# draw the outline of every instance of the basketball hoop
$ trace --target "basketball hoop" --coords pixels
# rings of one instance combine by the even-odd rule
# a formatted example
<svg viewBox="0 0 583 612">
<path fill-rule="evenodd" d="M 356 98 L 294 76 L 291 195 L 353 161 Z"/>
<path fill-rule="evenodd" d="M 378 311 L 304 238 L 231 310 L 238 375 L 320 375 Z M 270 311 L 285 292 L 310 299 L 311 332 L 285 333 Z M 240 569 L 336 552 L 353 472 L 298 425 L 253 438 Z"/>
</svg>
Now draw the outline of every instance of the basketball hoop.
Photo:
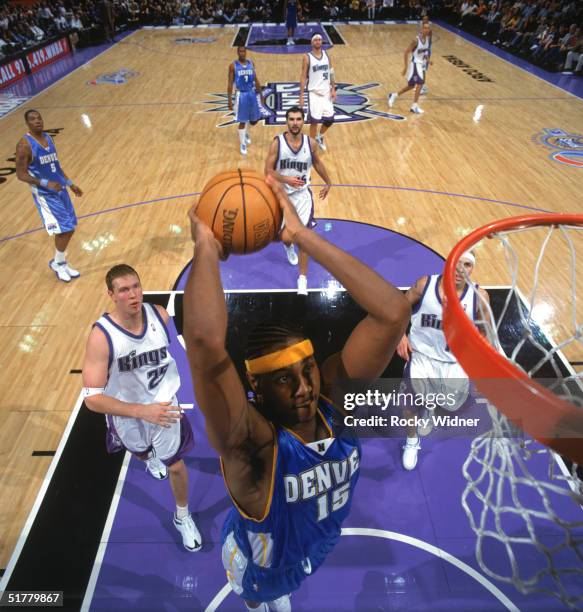
<svg viewBox="0 0 583 612">
<path fill-rule="evenodd" d="M 577 247 L 583 245 L 583 215 L 546 214 L 511 218 L 491 223 L 472 232 L 456 245 L 447 259 L 443 276 L 444 304 L 444 331 L 450 348 L 480 393 L 489 401 L 488 410 L 493 429 L 473 439 L 463 470 L 467 484 L 461 502 L 476 536 L 476 558 L 482 570 L 491 577 L 513 585 L 522 593 L 545 593 L 555 596 L 571 609 L 582 609 L 583 599 L 583 481 L 580 473 L 583 462 L 583 370 L 576 372 L 560 355 L 567 346 L 583 353 L 583 323 L 578 323 L 577 302 Z M 477 313 L 473 322 L 462 308 L 455 285 L 456 269 L 463 253 L 477 247 L 488 251 L 493 245 L 503 251 L 510 276 L 509 291 L 501 312 L 496 317 L 489 303 L 476 291 Z M 567 334 L 556 343 L 540 332 L 535 309 L 544 304 L 546 277 L 551 276 L 548 286 L 555 290 L 558 276 L 557 261 L 565 262 L 571 287 L 560 296 L 560 304 L 569 308 Z M 504 320 L 510 309 L 517 313 L 516 335 L 513 346 L 500 334 Z M 527 300 L 522 298 L 518 281 L 531 274 Z M 534 355 L 535 364 L 525 367 L 520 356 L 523 349 Z M 537 240 L 541 244 L 535 261 L 525 263 L 536 251 Z M 550 383 L 545 387 L 541 382 L 543 370 Z M 527 237 L 519 253 L 514 246 Z M 553 252 L 553 264 L 544 257 Z M 501 261 L 497 252 L 492 261 Z M 467 273 L 466 283 L 473 285 Z M 556 453 L 569 460 L 567 464 Z"/>
<path fill-rule="evenodd" d="M 462 254 L 472 248 L 483 239 L 497 237 L 504 239 L 512 233 L 535 227 L 549 227 L 550 231 L 571 228 L 583 229 L 583 215 L 547 214 L 543 215 L 515 217 L 491 223 L 474 231 L 458 243 L 451 252 L 446 262 L 443 279 L 443 287 L 447 302 L 444 312 L 444 329 L 448 344 L 461 365 L 480 391 L 508 418 L 528 434 L 553 450 L 579 464 L 583 464 L 583 410 L 539 384 L 501 351 L 497 325 L 491 312 L 484 312 L 489 339 L 483 337 L 476 326 L 466 315 L 457 296 L 455 281 L 456 266 Z M 583 336 L 583 324 L 573 331 L 580 341 Z M 516 291 L 516 275 L 514 272 L 511 293 Z M 565 438 L 566 430 L 577 435 L 572 438 Z M 535 405 L 541 408 L 534 411 Z M 529 406 L 529 413 L 524 411 Z"/>
</svg>

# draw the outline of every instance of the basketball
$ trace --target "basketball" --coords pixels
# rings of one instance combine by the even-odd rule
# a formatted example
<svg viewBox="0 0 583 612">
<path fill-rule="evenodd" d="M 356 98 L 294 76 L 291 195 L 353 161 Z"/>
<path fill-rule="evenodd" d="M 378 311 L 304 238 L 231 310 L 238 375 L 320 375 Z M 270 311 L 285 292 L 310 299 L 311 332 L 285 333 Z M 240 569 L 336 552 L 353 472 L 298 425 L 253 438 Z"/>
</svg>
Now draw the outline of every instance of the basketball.
<svg viewBox="0 0 583 612">
<path fill-rule="evenodd" d="M 222 245 L 226 253 L 244 254 L 256 252 L 262 249 L 277 237 L 282 222 L 282 212 L 274 195 L 261 174 L 251 170 L 236 170 L 218 174 L 206 184 L 200 197 L 196 211 L 197 216 L 208 225 Z"/>
</svg>

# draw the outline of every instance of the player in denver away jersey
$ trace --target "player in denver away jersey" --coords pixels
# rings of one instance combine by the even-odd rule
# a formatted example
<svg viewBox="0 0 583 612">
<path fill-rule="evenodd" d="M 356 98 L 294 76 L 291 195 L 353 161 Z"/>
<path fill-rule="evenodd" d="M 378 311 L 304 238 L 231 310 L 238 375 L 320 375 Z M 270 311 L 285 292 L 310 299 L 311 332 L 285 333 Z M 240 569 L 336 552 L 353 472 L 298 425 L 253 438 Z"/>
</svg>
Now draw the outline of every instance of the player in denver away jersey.
<svg viewBox="0 0 583 612">
<path fill-rule="evenodd" d="M 258 99 L 258 94 L 263 103 L 260 83 L 253 62 L 246 57 L 247 50 L 243 45 L 237 48 L 238 59 L 230 63 L 228 75 L 228 109 L 233 110 L 233 84 L 236 88 L 235 107 L 235 115 L 238 122 L 238 131 L 240 143 L 240 151 L 242 155 L 247 155 L 247 146 L 252 143 L 248 131 L 247 124 L 255 125 L 259 120 L 261 116 Z"/>
<path fill-rule="evenodd" d="M 18 179 L 30 185 L 33 198 L 48 235 L 54 235 L 55 251 L 54 258 L 49 261 L 49 266 L 55 273 L 57 278 L 65 283 L 80 276 L 79 272 L 68 264 L 65 252 L 77 225 L 77 219 L 71 199 L 67 191 L 67 186 L 77 196 L 82 196 L 83 192 L 64 172 L 59 162 L 55 146 L 51 136 L 44 131 L 44 122 L 39 112 L 31 109 L 25 112 L 25 118 L 29 131 L 19 142 L 16 149 L 16 173 Z"/>
<path fill-rule="evenodd" d="M 467 375 L 449 349 L 442 326 L 444 296 L 441 275 L 422 276 L 405 294 L 412 307 L 411 327 L 409 336 L 404 335 L 397 349 L 398 354 L 407 362 L 404 373 L 404 380 L 414 393 L 426 394 L 433 393 L 454 394 L 455 400 L 453 404 L 443 406 L 450 411 L 456 411 L 463 405 L 469 395 L 469 381 Z M 475 255 L 468 250 L 461 256 L 455 276 L 457 293 L 464 309 L 471 320 L 476 321 L 479 301 L 478 292 L 484 302 L 489 302 L 488 293 L 477 285 L 466 282 L 466 274 L 469 279 L 475 267 Z M 425 417 L 430 419 L 427 429 L 409 428 L 402 458 L 404 468 L 410 470 L 415 468 L 420 445 L 418 434 L 426 435 L 431 431 L 434 408 L 425 410 Z M 415 416 L 411 411 L 405 411 L 408 417 Z"/>
<path fill-rule="evenodd" d="M 349 428 L 340 429 L 341 414 L 319 393 L 340 378 L 376 378 L 383 372 L 405 330 L 411 307 L 401 292 L 355 258 L 330 243 L 303 225 L 282 186 L 269 175 L 266 179 L 274 191 L 284 212 L 285 227 L 282 238 L 295 243 L 334 276 L 366 313 L 347 340 L 341 352 L 326 358 L 320 370 L 315 360 L 313 346 L 300 329 L 267 320 L 248 334 L 245 366 L 254 401 L 250 403 L 235 366 L 226 350 L 227 311 L 219 270 L 221 248 L 210 229 L 196 217 L 195 208 L 190 212 L 195 253 L 184 296 L 184 335 L 197 403 L 205 418 L 210 443 L 220 455 L 224 479 L 234 505 L 224 524 L 222 558 L 231 588 L 246 601 L 247 609 L 290 611 L 289 594 L 318 569 L 339 538 L 342 521 L 347 516 L 359 472 L 361 447 Z"/>
</svg>

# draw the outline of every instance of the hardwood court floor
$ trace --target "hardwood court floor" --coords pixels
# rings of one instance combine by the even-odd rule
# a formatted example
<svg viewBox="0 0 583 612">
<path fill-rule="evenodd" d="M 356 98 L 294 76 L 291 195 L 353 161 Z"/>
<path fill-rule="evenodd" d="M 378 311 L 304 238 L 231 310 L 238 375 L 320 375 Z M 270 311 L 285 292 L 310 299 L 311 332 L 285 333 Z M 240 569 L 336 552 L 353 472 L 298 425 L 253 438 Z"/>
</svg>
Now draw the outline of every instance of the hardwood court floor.
<svg viewBox="0 0 583 612">
<path fill-rule="evenodd" d="M 247 161 L 240 158 L 235 127 L 217 128 L 225 113 L 207 112 L 214 93 L 226 93 L 228 63 L 235 58 L 234 29 L 190 30 L 188 36 L 213 36 L 214 43 L 176 45 L 176 30 L 140 30 L 68 76 L 1 121 L 3 156 L 8 157 L 25 130 L 22 114 L 28 107 L 41 111 L 47 128 L 60 128 L 56 143 L 63 168 L 86 193 L 74 202 L 81 220 L 69 252 L 72 264 L 82 272 L 81 278 L 67 285 L 57 283 L 47 266 L 53 247 L 40 227 L 28 188 L 12 175 L 1 187 L 0 237 L 15 237 L 0 243 L 0 286 L 4 306 L 0 314 L 1 370 L 0 445 L 0 567 L 5 567 L 52 458 L 30 456 L 33 450 L 55 450 L 81 388 L 80 369 L 89 327 L 108 306 L 103 276 L 111 265 L 125 261 L 138 269 L 145 289 L 168 290 L 192 254 L 185 212 L 207 180 L 218 172 L 239 166 L 262 169 L 269 142 L 282 128 L 256 126 Z M 406 116 L 406 122 L 379 118 L 336 125 L 329 133 L 324 161 L 336 186 L 326 202 L 316 201 L 316 216 L 363 221 L 405 233 L 444 255 L 468 231 L 494 219 L 538 211 L 583 212 L 581 170 L 550 161 L 550 150 L 532 141 L 544 128 L 559 128 L 571 133 L 583 133 L 583 102 L 435 25 L 433 65 L 428 75 L 429 95 L 421 99 L 424 116 L 409 115 L 410 92 L 398 100 L 392 112 Z M 387 111 L 386 94 L 403 86 L 403 51 L 416 34 L 416 26 L 342 26 L 337 26 L 348 44 L 331 50 L 337 82 L 355 84 L 380 83 L 366 92 L 377 111 Z M 556 340 L 562 335 L 568 282 L 564 251 L 553 247 L 547 267 L 555 273 L 544 293 L 546 323 Z M 262 83 L 298 81 L 301 56 L 252 53 Z M 508 284 L 499 249 L 490 246 L 478 251 L 477 279 L 483 284 Z M 88 85 L 100 75 L 125 68 L 138 73 L 123 85 Z M 522 260 L 532 269 L 537 254 L 536 241 L 522 236 L 516 243 Z M 455 56 L 493 81 L 477 81 L 443 56 Z M 583 360 L 583 355 L 572 352 L 570 360 Z M 527 275 L 520 276 L 524 288 L 528 287 Z M 482 118 L 474 120 L 479 106 Z"/>
</svg>

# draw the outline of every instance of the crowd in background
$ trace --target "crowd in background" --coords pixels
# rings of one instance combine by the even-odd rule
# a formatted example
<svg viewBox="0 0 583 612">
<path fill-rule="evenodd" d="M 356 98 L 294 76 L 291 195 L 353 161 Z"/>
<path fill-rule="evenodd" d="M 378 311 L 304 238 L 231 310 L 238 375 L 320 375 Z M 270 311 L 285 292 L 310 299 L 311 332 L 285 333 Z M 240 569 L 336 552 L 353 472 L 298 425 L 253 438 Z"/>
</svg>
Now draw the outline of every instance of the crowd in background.
<svg viewBox="0 0 583 612">
<path fill-rule="evenodd" d="M 557 71 L 574 71 L 580 75 L 583 67 L 583 0 L 577 0 L 464 0 L 446 0 L 442 16 L 463 29 L 483 38 L 496 45 L 548 70 Z"/>
<path fill-rule="evenodd" d="M 424 14 L 444 18 L 464 29 L 550 70 L 574 70 L 580 74 L 583 61 L 583 37 L 580 25 L 583 21 L 583 0 L 420 0 L 299 0 L 299 21 L 328 20 L 417 19 Z M 134 29 L 143 25 L 178 25 L 221 24 L 283 21 L 283 1 L 257 0 L 50 0 L 27 6 L 19 5 L 0 0 L 0 58 L 12 55 L 41 42 L 67 32 L 73 32 L 73 41 L 81 47 L 113 39 L 116 30 Z"/>
</svg>

